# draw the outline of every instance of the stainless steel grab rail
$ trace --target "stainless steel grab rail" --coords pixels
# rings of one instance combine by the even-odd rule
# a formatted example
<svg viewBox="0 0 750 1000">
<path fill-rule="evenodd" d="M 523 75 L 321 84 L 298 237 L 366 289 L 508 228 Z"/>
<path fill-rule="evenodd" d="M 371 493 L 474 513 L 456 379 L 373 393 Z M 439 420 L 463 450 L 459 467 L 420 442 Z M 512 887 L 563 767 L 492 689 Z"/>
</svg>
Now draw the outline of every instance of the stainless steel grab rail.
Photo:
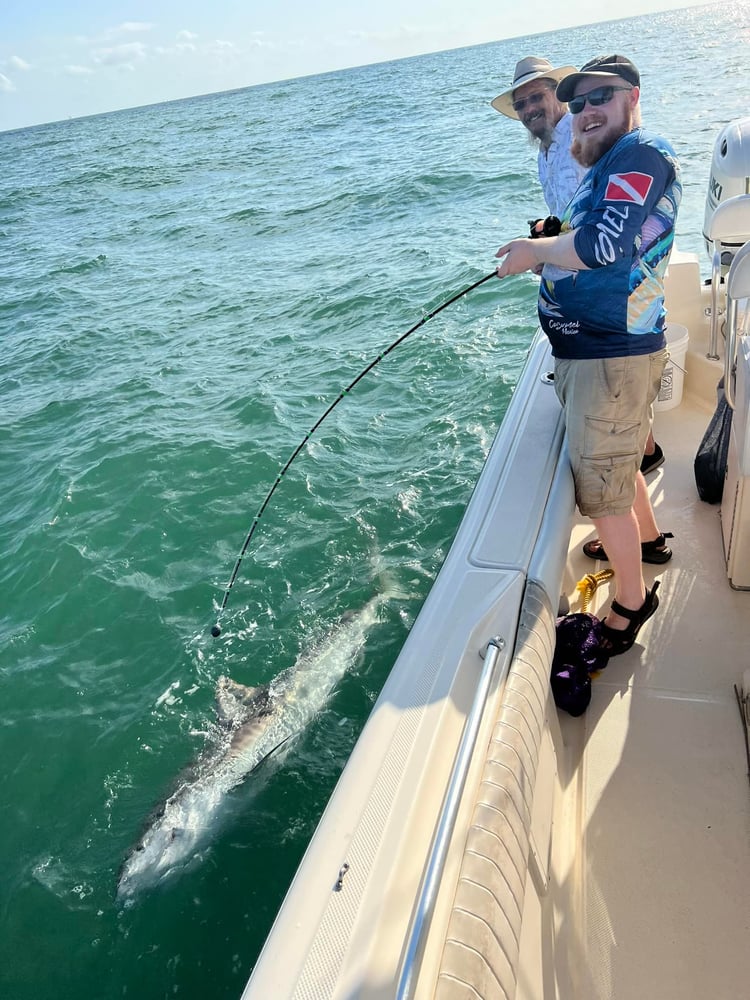
<svg viewBox="0 0 750 1000">
<path fill-rule="evenodd" d="M 718 338 L 720 311 L 719 302 L 719 296 L 721 277 L 721 252 L 715 248 L 712 259 L 711 286 L 710 327 L 709 347 L 706 356 L 708 360 L 719 360 L 718 347 Z"/>
<path fill-rule="evenodd" d="M 489 641 L 473 704 L 466 721 L 443 804 L 441 815 L 436 831 L 413 919 L 395 1000 L 408 1000 L 413 997 L 426 945 L 427 936 L 436 900 L 437 892 L 447 856 L 448 848 L 454 828 L 469 765 L 475 748 L 479 727 L 494 677 L 498 660 L 506 642 L 500 637 L 493 637 Z"/>
<path fill-rule="evenodd" d="M 736 301 L 728 296 L 727 300 L 725 352 L 724 357 L 724 391 L 727 403 L 731 410 L 735 410 L 735 401 L 734 386 L 732 380 L 736 357 L 737 342 L 736 337 L 737 307 Z"/>
<path fill-rule="evenodd" d="M 709 345 L 707 358 L 714 360 L 718 359 L 718 339 L 720 312 L 719 304 L 721 276 L 731 258 L 750 236 L 750 195 L 748 193 L 735 196 L 719 203 L 710 219 L 705 235 L 714 245 L 711 280 L 711 323 Z"/>
<path fill-rule="evenodd" d="M 750 297 L 750 240 L 738 251 L 733 260 L 726 281 L 727 303 L 726 338 L 724 366 L 724 390 L 728 405 L 734 410 L 735 403 L 734 386 L 732 382 L 732 376 L 735 364 L 737 349 L 737 335 L 738 300 Z"/>
</svg>

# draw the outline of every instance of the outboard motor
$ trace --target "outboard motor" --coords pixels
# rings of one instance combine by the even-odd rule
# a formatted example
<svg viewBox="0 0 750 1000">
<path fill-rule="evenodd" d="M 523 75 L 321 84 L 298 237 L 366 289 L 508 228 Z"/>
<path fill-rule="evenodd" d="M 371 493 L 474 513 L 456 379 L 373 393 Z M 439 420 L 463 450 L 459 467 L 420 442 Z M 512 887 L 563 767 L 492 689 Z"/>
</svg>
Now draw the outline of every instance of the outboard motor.
<svg viewBox="0 0 750 1000">
<path fill-rule="evenodd" d="M 710 237 L 712 216 L 721 203 L 738 195 L 750 194 L 750 117 L 737 119 L 724 127 L 715 142 L 706 201 L 703 232 L 706 249 L 710 257 L 714 254 L 715 247 L 714 239 Z M 724 268 L 728 267 L 733 256 L 750 236 L 750 231 L 741 242 L 721 242 L 721 262 Z"/>
</svg>

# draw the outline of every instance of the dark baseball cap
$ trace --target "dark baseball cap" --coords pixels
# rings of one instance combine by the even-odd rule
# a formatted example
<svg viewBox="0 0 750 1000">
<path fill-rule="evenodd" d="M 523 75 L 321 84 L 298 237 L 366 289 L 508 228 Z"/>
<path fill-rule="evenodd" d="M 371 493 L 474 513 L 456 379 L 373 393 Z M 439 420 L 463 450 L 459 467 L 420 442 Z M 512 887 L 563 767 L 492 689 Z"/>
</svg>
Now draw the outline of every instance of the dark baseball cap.
<svg viewBox="0 0 750 1000">
<path fill-rule="evenodd" d="M 638 69 L 627 57 L 620 55 L 597 56 L 585 64 L 580 71 L 563 78 L 556 88 L 556 95 L 558 100 L 565 103 L 573 97 L 575 89 L 579 81 L 585 77 L 607 78 L 618 77 L 635 86 L 640 86 L 640 75 Z"/>
</svg>

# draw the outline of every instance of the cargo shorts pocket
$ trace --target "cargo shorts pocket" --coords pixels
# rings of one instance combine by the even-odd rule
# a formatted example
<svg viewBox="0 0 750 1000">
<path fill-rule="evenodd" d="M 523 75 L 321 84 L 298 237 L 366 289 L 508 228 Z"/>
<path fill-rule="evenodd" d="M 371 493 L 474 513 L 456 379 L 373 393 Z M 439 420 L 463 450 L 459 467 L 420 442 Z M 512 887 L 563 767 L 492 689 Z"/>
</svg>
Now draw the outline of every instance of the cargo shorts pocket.
<svg viewBox="0 0 750 1000">
<path fill-rule="evenodd" d="M 577 503 L 582 514 L 591 517 L 600 517 L 627 512 L 632 507 L 635 497 L 635 480 L 640 462 L 640 439 L 642 435 L 642 426 L 638 421 L 615 421 L 596 417 L 585 417 L 584 444 L 576 476 Z"/>
<path fill-rule="evenodd" d="M 629 457 L 606 459 L 583 459 L 576 482 L 576 500 L 581 514 L 594 518 L 626 513 L 632 508 L 635 498 L 635 476 L 637 469 L 636 463 Z"/>
<path fill-rule="evenodd" d="M 642 429 L 640 421 L 631 419 L 626 421 L 590 416 L 586 416 L 585 420 L 582 456 L 586 460 L 630 459 L 635 461 L 640 459 L 640 440 Z"/>
</svg>

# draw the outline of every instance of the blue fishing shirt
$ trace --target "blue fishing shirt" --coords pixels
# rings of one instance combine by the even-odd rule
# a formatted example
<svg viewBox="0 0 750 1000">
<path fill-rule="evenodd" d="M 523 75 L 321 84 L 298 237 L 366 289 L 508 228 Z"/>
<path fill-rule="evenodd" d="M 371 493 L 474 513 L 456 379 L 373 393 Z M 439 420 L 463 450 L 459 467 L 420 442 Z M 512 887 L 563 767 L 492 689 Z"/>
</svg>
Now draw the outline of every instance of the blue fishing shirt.
<svg viewBox="0 0 750 1000">
<path fill-rule="evenodd" d="M 674 238 L 674 227 L 681 196 L 680 169 L 673 149 L 663 138 L 639 128 L 626 134 L 591 168 L 562 215 L 562 232 L 575 231 L 574 243 L 577 254 L 589 270 L 574 271 L 547 264 L 542 271 L 538 307 L 540 320 L 556 358 L 585 359 L 650 354 L 665 347 L 664 275 Z"/>
</svg>

